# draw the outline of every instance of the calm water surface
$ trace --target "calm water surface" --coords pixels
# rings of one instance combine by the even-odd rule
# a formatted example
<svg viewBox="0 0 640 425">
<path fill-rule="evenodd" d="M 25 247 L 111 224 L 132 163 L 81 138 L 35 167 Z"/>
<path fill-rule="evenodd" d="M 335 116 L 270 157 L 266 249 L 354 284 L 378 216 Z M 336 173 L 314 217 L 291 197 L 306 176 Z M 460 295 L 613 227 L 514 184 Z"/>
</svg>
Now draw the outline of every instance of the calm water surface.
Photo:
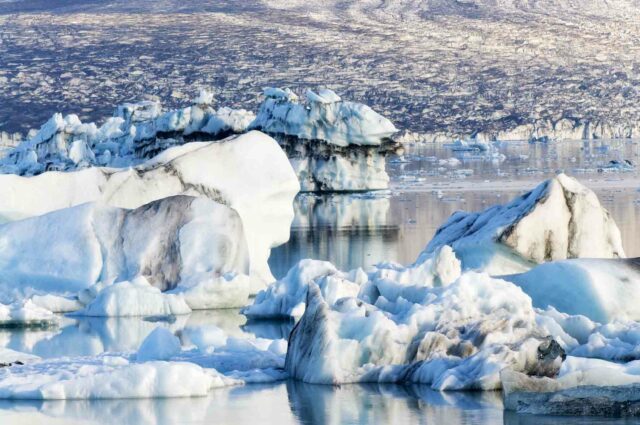
<svg viewBox="0 0 640 425">
<path fill-rule="evenodd" d="M 640 205 L 636 170 L 612 170 L 608 165 L 611 160 L 629 159 L 635 163 L 640 152 L 637 142 L 572 142 L 546 146 L 521 143 L 500 146 L 500 151 L 506 157 L 501 161 L 483 154 L 455 153 L 439 144 L 410 148 L 402 160 L 391 160 L 389 167 L 393 188 L 385 193 L 329 196 L 299 195 L 296 201 L 296 215 L 290 242 L 274 250 L 270 262 L 275 275 L 280 277 L 301 258 L 329 260 L 345 270 L 384 261 L 412 263 L 437 229 L 455 210 L 481 210 L 497 203 L 503 203 L 547 177 L 561 170 L 576 176 L 588 185 L 595 182 L 596 192 L 621 229 L 627 255 L 640 255 L 639 227 Z M 423 386 L 371 385 L 317 386 L 288 381 L 272 385 L 253 385 L 215 390 L 206 398 L 177 399 L 92 401 L 0 402 L 0 424 L 200 424 L 209 423 L 232 424 L 414 424 L 617 424 L 640 423 L 640 420 L 619 420 L 539 417 L 503 412 L 500 393 L 437 393 Z M 47 330 L 0 330 L 0 345 L 45 357 L 94 355 L 107 351 L 135 351 L 144 338 L 157 326 L 167 327 L 178 335 L 186 334 L 200 326 L 214 324 L 230 335 L 240 337 L 286 338 L 292 327 L 291 323 L 249 322 L 236 310 L 198 312 L 161 322 L 135 318 L 104 319 L 94 318 L 63 318 L 60 327 Z M 439 162 L 453 157 L 462 161 L 456 168 Z M 491 190 L 475 190 L 474 184 L 495 184 Z"/>
</svg>

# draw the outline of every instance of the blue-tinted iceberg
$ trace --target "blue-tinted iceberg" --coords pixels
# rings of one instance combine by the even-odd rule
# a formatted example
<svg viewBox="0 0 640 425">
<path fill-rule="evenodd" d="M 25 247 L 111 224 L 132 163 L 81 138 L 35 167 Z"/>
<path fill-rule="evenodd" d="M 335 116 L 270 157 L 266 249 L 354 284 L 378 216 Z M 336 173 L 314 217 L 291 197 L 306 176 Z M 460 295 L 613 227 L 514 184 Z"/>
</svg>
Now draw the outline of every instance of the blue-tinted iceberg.
<svg viewBox="0 0 640 425">
<path fill-rule="evenodd" d="M 222 107 L 217 110 L 213 108 L 213 96 L 208 92 L 202 91 L 189 107 L 164 112 L 161 104 L 156 101 L 145 101 L 117 106 L 113 117 L 108 118 L 99 128 L 95 123 L 82 123 L 76 114 L 64 115 L 57 113 L 41 127 L 34 137 L 21 143 L 0 161 L 0 172 L 24 175 L 35 175 L 46 171 L 71 170 L 95 166 L 123 167 L 137 164 L 171 147 L 193 141 L 214 141 L 245 132 L 255 116 L 251 112 Z"/>
<path fill-rule="evenodd" d="M 307 91 L 304 102 L 289 89 L 268 88 L 264 92 L 265 98 L 254 121 L 250 124 L 250 128 L 258 129 L 271 135 L 276 138 L 288 155 L 299 178 L 303 191 L 354 191 L 384 189 L 388 187 L 389 178 L 385 169 L 385 159 L 386 155 L 399 149 L 399 145 L 390 139 L 398 131 L 390 121 L 363 104 L 343 100 L 331 90 Z"/>
</svg>

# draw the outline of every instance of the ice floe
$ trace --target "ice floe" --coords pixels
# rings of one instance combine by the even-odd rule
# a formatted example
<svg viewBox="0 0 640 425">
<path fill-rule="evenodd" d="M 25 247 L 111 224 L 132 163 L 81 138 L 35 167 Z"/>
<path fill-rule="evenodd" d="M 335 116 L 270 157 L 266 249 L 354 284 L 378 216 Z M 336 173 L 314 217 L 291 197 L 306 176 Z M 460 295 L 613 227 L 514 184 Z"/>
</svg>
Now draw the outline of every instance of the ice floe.
<svg viewBox="0 0 640 425">
<path fill-rule="evenodd" d="M 623 364 L 600 360 L 568 357 L 563 364 L 558 378 L 531 377 L 506 369 L 501 374 L 504 391 L 505 408 L 522 413 L 557 415 L 607 416 L 637 416 L 637 411 L 640 400 L 640 362 L 636 361 Z"/>
</svg>

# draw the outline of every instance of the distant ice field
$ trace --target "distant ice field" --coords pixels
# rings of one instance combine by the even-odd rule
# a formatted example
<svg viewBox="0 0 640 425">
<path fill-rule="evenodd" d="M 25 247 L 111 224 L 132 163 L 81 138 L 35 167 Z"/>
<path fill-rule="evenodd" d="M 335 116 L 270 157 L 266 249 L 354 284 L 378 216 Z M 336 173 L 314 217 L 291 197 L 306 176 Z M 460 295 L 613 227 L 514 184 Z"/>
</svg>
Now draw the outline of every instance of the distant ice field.
<svg viewBox="0 0 640 425">
<path fill-rule="evenodd" d="M 418 131 L 468 135 L 478 131 L 503 131 L 531 122 L 553 122 L 565 118 L 628 128 L 639 123 L 640 75 L 640 25 L 638 0 L 551 2 L 473 1 L 431 0 L 427 1 L 371 0 L 288 2 L 277 0 L 219 1 L 133 0 L 24 0 L 0 3 L 0 131 L 26 131 L 40 125 L 55 111 L 80 113 L 82 120 L 101 119 L 112 112 L 111 106 L 151 95 L 160 97 L 169 107 L 183 104 L 201 87 L 212 87 L 220 104 L 255 109 L 264 86 L 287 86 L 299 92 L 325 85 L 347 98 L 368 104 L 401 127 Z"/>
</svg>

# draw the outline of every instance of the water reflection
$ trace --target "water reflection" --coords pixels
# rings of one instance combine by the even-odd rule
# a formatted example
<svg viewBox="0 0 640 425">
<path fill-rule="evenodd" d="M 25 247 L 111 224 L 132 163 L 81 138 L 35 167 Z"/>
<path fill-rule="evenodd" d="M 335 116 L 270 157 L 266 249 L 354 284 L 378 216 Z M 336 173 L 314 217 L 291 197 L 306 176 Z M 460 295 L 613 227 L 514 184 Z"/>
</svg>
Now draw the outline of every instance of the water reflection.
<svg viewBox="0 0 640 425">
<path fill-rule="evenodd" d="M 502 405 L 499 393 L 492 392 L 478 393 L 442 393 L 434 391 L 425 386 L 373 385 L 345 385 L 338 387 L 305 384 L 297 381 L 288 381 L 286 385 L 290 406 L 300 423 L 309 424 L 385 424 L 416 423 L 439 424 L 500 423 L 502 414 Z"/>
<path fill-rule="evenodd" d="M 627 159 L 635 163 L 640 155 L 640 143 L 625 141 L 591 141 L 551 144 L 503 143 L 499 145 L 500 152 L 507 158 L 503 161 L 487 161 L 480 159 L 478 154 L 452 152 L 441 145 L 433 144 L 409 148 L 403 160 L 392 160 L 388 166 L 392 181 L 390 192 L 367 196 L 357 195 L 300 195 L 295 202 L 296 217 L 292 227 L 291 239 L 288 243 L 273 250 L 269 263 L 276 277 L 282 277 L 299 259 L 310 258 L 330 261 L 343 270 L 389 261 L 408 264 L 414 261 L 438 228 L 456 210 L 479 211 L 496 204 L 506 202 L 561 170 L 570 173 L 587 185 L 591 184 L 603 204 L 611 213 L 620 228 L 627 256 L 640 256 L 640 219 L 640 195 L 634 185 L 638 180 L 638 169 L 621 171 L 606 168 L 610 161 Z M 461 161 L 458 167 L 450 167 L 439 163 L 454 156 Z M 474 182 L 490 183 L 492 190 L 474 190 Z M 630 182 L 625 188 L 611 188 L 612 184 L 624 179 Z M 433 189 L 433 183 L 442 183 L 437 191 Z"/>
<path fill-rule="evenodd" d="M 295 218 L 292 227 L 290 239 L 288 243 L 273 250 L 269 262 L 272 271 L 277 278 L 283 277 L 289 269 L 301 259 L 310 258 L 328 260 L 339 266 L 367 266 L 377 263 L 387 252 L 392 247 L 397 245 L 400 238 L 400 228 L 389 216 L 391 201 L 388 195 L 376 194 L 367 196 L 359 195 L 327 195 L 323 196 L 302 194 L 295 199 Z"/>
<path fill-rule="evenodd" d="M 550 417 L 523 415 L 503 411 L 500 392 L 463 392 L 440 393 L 423 386 L 375 385 L 345 385 L 338 387 L 306 384 L 292 381 L 273 385 L 253 385 L 213 390 L 209 397 L 174 399 L 128 400 L 20 402 L 0 401 L 0 423 L 35 423 L 86 424 L 117 423 L 123 425 L 165 425 L 182 423 L 267 424 L 400 424 L 406 423 L 459 425 L 482 424 L 494 425 L 573 424 L 623 424 L 640 423 L 635 419 L 625 419 Z"/>
<path fill-rule="evenodd" d="M 137 350 L 144 339 L 157 327 L 165 327 L 179 335 L 187 335 L 201 327 L 215 326 L 223 330 L 226 335 L 236 337 L 258 337 L 272 339 L 287 338 L 293 324 L 288 322 L 264 322 L 248 323 L 245 317 L 236 309 L 223 310 L 196 311 L 189 315 L 177 316 L 164 320 L 136 317 L 102 318 L 77 317 L 71 318 L 61 317 L 60 327 L 45 330 L 31 329 L 0 329 L 0 346 L 46 358 L 69 356 L 91 356 L 106 352 L 123 352 Z"/>
</svg>

